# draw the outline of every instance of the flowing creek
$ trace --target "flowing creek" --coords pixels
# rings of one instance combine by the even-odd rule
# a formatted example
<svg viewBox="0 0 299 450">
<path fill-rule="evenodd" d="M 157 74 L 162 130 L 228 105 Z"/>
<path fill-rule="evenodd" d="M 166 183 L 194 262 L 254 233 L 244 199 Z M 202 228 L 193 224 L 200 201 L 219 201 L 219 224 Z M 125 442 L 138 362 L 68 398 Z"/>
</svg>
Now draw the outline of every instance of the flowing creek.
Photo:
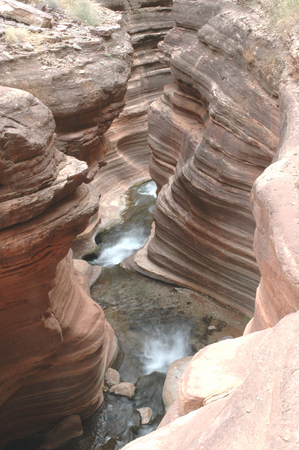
<svg viewBox="0 0 299 450">
<path fill-rule="evenodd" d="M 120 223 L 107 232 L 103 232 L 97 238 L 97 242 L 101 249 L 98 255 L 94 254 L 86 258 L 90 263 L 104 266 L 101 277 L 92 290 L 92 296 L 102 307 L 118 338 L 121 350 L 118 370 L 123 381 L 134 383 L 138 380 L 136 394 L 133 400 L 106 394 L 103 406 L 86 422 L 84 435 L 62 448 L 66 450 L 115 450 L 121 448 L 129 441 L 154 430 L 163 416 L 162 390 L 166 371 L 171 362 L 177 359 L 192 355 L 204 346 L 229 336 L 236 337 L 241 335 L 249 319 L 242 314 L 224 306 L 197 292 L 166 284 L 123 269 L 117 264 L 143 246 L 150 233 L 155 197 L 156 184 L 152 181 L 130 189 L 127 194 L 127 208 Z M 153 411 L 153 419 L 150 424 L 141 426 L 135 414 L 136 408 L 150 406 Z"/>
<path fill-rule="evenodd" d="M 156 188 L 155 183 L 151 181 L 130 189 L 127 194 L 127 207 L 122 216 L 122 221 L 111 229 L 96 236 L 100 250 L 98 254 L 87 255 L 86 259 L 93 264 L 103 265 L 102 276 L 92 289 L 92 298 L 101 305 L 118 338 L 120 346 L 117 369 L 121 376 L 122 381 L 137 383 L 136 395 L 133 400 L 105 393 L 103 406 L 84 422 L 84 435 L 59 448 L 63 450 L 116 450 L 122 448 L 126 443 L 155 429 L 163 416 L 162 390 L 167 369 L 171 362 L 177 359 L 192 355 L 205 346 L 224 338 L 240 336 L 249 319 L 241 313 L 214 301 L 210 298 L 197 292 L 156 281 L 132 272 L 125 271 L 118 264 L 136 250 L 143 246 L 150 233 Z M 147 425 L 141 425 L 137 408 L 148 406 L 153 410 L 153 420 Z M 14 450 L 34 450 L 39 448 L 31 440 L 29 446 L 14 447 Z"/>
</svg>

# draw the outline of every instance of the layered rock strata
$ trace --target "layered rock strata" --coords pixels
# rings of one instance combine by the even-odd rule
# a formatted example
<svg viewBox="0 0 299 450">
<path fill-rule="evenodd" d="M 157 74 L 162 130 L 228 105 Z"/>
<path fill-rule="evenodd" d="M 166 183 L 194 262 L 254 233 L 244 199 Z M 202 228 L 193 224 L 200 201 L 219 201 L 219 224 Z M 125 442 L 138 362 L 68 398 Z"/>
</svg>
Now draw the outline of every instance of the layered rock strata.
<svg viewBox="0 0 299 450">
<path fill-rule="evenodd" d="M 169 60 L 176 85 L 166 87 L 163 97 L 152 105 L 149 116 L 149 141 L 152 148 L 151 175 L 161 189 L 154 212 L 154 227 L 152 235 L 145 248 L 137 253 L 131 266 L 148 275 L 198 290 L 249 315 L 253 313 L 255 293 L 259 280 L 259 273 L 252 247 L 255 224 L 250 207 L 250 191 L 255 180 L 271 162 L 278 145 L 280 120 L 277 98 L 277 82 L 281 67 L 274 38 L 264 36 L 254 29 L 258 19 L 237 5 L 223 1 L 212 2 L 179 0 L 174 2 L 173 8 L 176 25 L 167 35 L 163 44 L 165 61 Z"/>
<path fill-rule="evenodd" d="M 58 151 L 55 146 L 55 122 L 49 109 L 29 93 L 15 89 L 0 87 L 1 118 L 0 129 L 0 241 L 0 289 L 1 321 L 0 351 L 1 355 L 0 436 L 0 448 L 8 441 L 42 430 L 66 416 L 76 413 L 83 418 L 92 413 L 101 403 L 104 372 L 116 349 L 114 334 L 101 309 L 88 295 L 88 288 L 82 277 L 74 268 L 69 250 L 74 237 L 84 230 L 90 217 L 98 210 L 98 196 L 84 183 L 88 173 L 88 165 Z"/>
<path fill-rule="evenodd" d="M 127 189 L 134 184 L 145 180 L 149 178 L 148 166 L 150 154 L 148 143 L 148 133 L 147 116 L 149 105 L 161 94 L 164 86 L 172 80 L 169 67 L 160 63 L 158 56 L 158 44 L 173 25 L 172 10 L 172 0 L 120 0 L 97 0 L 100 4 L 122 13 L 134 49 L 132 73 L 128 86 L 125 108 L 109 130 L 107 136 L 111 142 L 111 148 L 106 156 L 107 165 L 101 169 L 93 184 L 102 193 L 100 208 L 102 215 L 101 229 L 110 225 L 112 218 L 118 217 L 119 211 L 125 206 L 122 197 Z"/>
<path fill-rule="evenodd" d="M 131 73 L 132 49 L 129 36 L 124 30 L 121 15 L 100 6 L 98 14 L 103 26 L 92 26 L 65 15 L 61 11 L 51 12 L 51 28 L 21 24 L 0 18 L 0 77 L 3 85 L 28 91 L 41 100 L 53 113 L 57 129 L 57 148 L 70 155 L 87 162 L 89 167 L 88 180 L 92 179 L 103 161 L 104 156 L 109 146 L 103 135 L 123 108 L 128 79 Z M 36 10 L 36 17 L 40 16 L 40 11 Z"/>
<path fill-rule="evenodd" d="M 298 250 L 297 229 L 299 225 L 298 177 L 298 110 L 298 62 L 294 60 L 293 77 L 285 72 L 280 83 L 280 111 L 282 119 L 279 146 L 272 163 L 254 182 L 251 199 L 256 225 L 254 248 L 261 275 L 261 280 L 257 292 L 255 313 L 246 330 L 246 335 L 238 339 L 228 340 L 206 347 L 195 355 L 179 383 L 178 398 L 163 420 L 158 431 L 126 446 L 127 450 L 148 449 L 181 449 L 200 448 L 213 450 L 217 448 L 248 449 L 281 449 L 296 448 L 298 441 L 297 419 L 298 411 L 297 384 L 299 315 L 298 310 Z M 287 58 L 292 64 L 292 58 L 284 54 L 277 48 L 277 58 Z M 293 48 L 298 48 L 298 40 L 294 39 Z"/>
</svg>

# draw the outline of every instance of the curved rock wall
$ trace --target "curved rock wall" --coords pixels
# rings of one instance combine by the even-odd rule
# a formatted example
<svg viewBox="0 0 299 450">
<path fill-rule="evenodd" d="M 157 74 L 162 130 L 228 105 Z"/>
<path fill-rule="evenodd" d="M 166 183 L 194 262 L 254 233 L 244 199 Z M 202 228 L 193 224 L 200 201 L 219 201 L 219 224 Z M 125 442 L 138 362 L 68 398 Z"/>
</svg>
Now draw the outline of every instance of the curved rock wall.
<svg viewBox="0 0 299 450">
<path fill-rule="evenodd" d="M 252 249 L 255 224 L 250 207 L 250 193 L 254 181 L 271 162 L 278 145 L 280 120 L 277 98 L 277 81 L 281 69 L 274 39 L 266 37 L 254 30 L 257 19 L 235 4 L 222 1 L 215 2 L 178 0 L 174 2 L 174 15 L 176 26 L 168 34 L 164 42 L 164 60 L 169 60 L 177 88 L 167 87 L 162 98 L 151 106 L 149 118 L 149 141 L 152 148 L 151 174 L 161 188 L 154 214 L 155 229 L 145 248 L 138 252 L 131 264 L 136 269 L 151 276 L 183 285 L 200 291 L 218 300 L 237 308 L 250 316 L 253 312 L 255 293 L 259 280 L 259 272 Z"/>
<path fill-rule="evenodd" d="M 257 225 L 255 236 L 255 250 L 262 277 L 257 294 L 255 314 L 247 329 L 247 335 L 233 340 L 226 340 L 206 347 L 195 355 L 179 383 L 178 400 L 167 413 L 156 432 L 127 445 L 126 450 L 133 449 L 186 450 L 194 447 L 213 450 L 221 448 L 244 449 L 282 449 L 296 448 L 298 441 L 297 419 L 299 406 L 297 389 L 299 352 L 298 347 L 299 318 L 298 307 L 298 242 L 296 238 L 299 221 L 299 207 L 297 179 L 299 137 L 298 132 L 298 102 L 299 88 L 297 79 L 287 78 L 281 83 L 280 96 L 280 108 L 282 121 L 280 145 L 273 162 L 254 183 L 252 195 L 253 210 Z"/>
<path fill-rule="evenodd" d="M 148 144 L 148 131 L 147 116 L 149 105 L 161 94 L 164 86 L 172 80 L 169 67 L 161 64 L 158 55 L 157 45 L 173 25 L 172 10 L 172 0 L 97 0 L 100 4 L 122 13 L 134 49 L 132 73 L 128 86 L 125 108 L 106 134 L 111 142 L 111 148 L 106 157 L 107 166 L 101 169 L 93 183 L 101 194 L 100 210 L 102 215 L 102 222 L 101 227 L 109 226 L 112 220 L 118 217 L 119 212 L 124 206 L 121 199 L 127 189 L 134 184 L 149 179 L 148 165 L 150 156 L 150 150 Z"/>
<path fill-rule="evenodd" d="M 0 86 L 1 123 L 0 128 L 0 241 L 0 285 L 1 325 L 0 348 L 1 358 L 0 447 L 10 440 L 45 429 L 51 424 L 74 412 L 79 413 L 83 419 L 97 408 L 102 400 L 103 372 L 111 360 L 116 349 L 114 333 L 105 320 L 103 312 L 82 288 L 82 280 L 74 271 L 71 257 L 67 255 L 74 237 L 84 230 L 90 217 L 98 210 L 98 198 L 84 182 L 88 172 L 88 165 L 58 151 L 55 146 L 55 122 L 49 109 L 29 93 L 15 89 Z"/>
<path fill-rule="evenodd" d="M 281 142 L 273 162 L 255 182 L 252 193 L 252 205 L 256 223 L 256 227 L 254 243 L 254 248 L 262 277 L 257 292 L 254 317 L 246 329 L 247 333 L 274 326 L 287 314 L 297 311 L 299 306 L 298 288 L 299 284 L 298 274 L 299 260 L 298 256 L 297 229 L 299 225 L 299 213 L 298 186 L 299 122 L 298 115 L 299 107 L 297 98 L 299 90 L 296 80 L 289 79 L 281 86 L 280 103 L 282 114 Z"/>
<path fill-rule="evenodd" d="M 128 79 L 131 73 L 132 49 L 129 36 L 123 31 L 121 15 L 114 13 L 103 7 L 100 11 L 106 30 L 106 35 L 97 28 L 67 18 L 61 13 L 52 11 L 52 28 L 33 28 L 22 23 L 23 34 L 20 34 L 19 27 L 13 27 L 6 21 L 0 24 L 1 33 L 0 40 L 1 55 L 0 60 L 1 85 L 22 89 L 31 93 L 42 101 L 52 111 L 57 129 L 57 148 L 70 155 L 88 162 L 89 167 L 88 180 L 93 178 L 103 160 L 108 148 L 103 135 L 123 108 Z M 14 40 L 7 38 L 14 35 Z"/>
<path fill-rule="evenodd" d="M 297 77 L 298 63 L 294 62 L 293 78 L 290 69 L 291 56 L 285 55 L 277 45 L 276 58 L 288 60 L 288 72 L 284 72 L 280 81 L 279 101 L 281 118 L 280 142 L 273 161 L 254 182 L 251 198 L 253 212 L 256 222 L 254 249 L 261 274 L 261 279 L 257 292 L 254 318 L 250 322 L 243 337 L 232 340 L 226 340 L 206 347 L 195 355 L 179 383 L 178 400 L 171 408 L 160 425 L 158 431 L 129 444 L 124 448 L 132 450 L 138 449 L 181 450 L 193 448 L 216 449 L 222 448 L 243 449 L 282 449 L 295 448 L 298 444 L 297 418 L 298 414 L 298 334 L 299 330 L 298 301 L 298 269 L 299 265 L 297 231 L 299 225 L 298 174 L 298 148 L 299 144 L 298 105 L 299 86 Z M 252 14 L 244 9 L 241 17 L 235 18 L 234 27 L 240 27 L 240 18 L 249 18 L 258 51 L 261 41 Z M 203 2 L 198 2 L 198 15 L 204 15 Z M 298 48 L 298 40 L 293 40 L 293 48 Z"/>
</svg>

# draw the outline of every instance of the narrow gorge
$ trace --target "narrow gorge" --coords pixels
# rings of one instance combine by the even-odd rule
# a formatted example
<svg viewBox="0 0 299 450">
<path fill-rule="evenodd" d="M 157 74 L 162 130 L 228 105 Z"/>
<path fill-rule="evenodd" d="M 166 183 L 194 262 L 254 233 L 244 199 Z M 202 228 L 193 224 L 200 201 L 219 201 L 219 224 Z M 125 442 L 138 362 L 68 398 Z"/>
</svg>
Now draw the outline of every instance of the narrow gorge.
<svg viewBox="0 0 299 450">
<path fill-rule="evenodd" d="M 299 225 L 298 176 L 299 141 L 298 82 L 299 37 L 297 28 L 282 32 L 268 21 L 262 2 L 213 0 L 97 0 L 92 24 L 64 8 L 67 2 L 50 1 L 34 3 L 0 0 L 0 94 L 1 112 L 0 135 L 0 259 L 1 351 L 0 448 L 7 450 L 45 449 L 82 450 L 152 449 L 163 450 L 214 449 L 296 449 L 299 441 L 297 421 L 298 334 L 299 272 L 297 229 Z M 154 342 L 150 351 L 153 362 L 159 353 L 177 353 L 181 337 L 185 345 L 175 366 L 171 365 L 173 375 L 181 363 L 182 372 L 166 385 L 176 392 L 156 432 L 156 427 L 163 414 L 163 406 L 152 406 L 153 423 L 142 429 L 140 408 L 151 406 L 141 398 L 147 382 L 148 399 L 162 389 L 165 376 L 151 374 L 160 369 L 154 364 L 135 384 L 135 398 L 125 399 L 122 411 L 112 387 L 107 398 L 107 369 L 123 362 L 122 377 L 133 383 L 145 357 L 144 342 Z M 144 246 L 109 270 L 100 266 L 101 239 L 123 224 L 129 203 L 141 206 L 140 218 L 153 211 L 152 231 Z M 110 407 L 129 415 L 130 430 L 95 441 L 111 419 Z M 153 180 L 157 188 L 157 204 L 142 202 L 148 180 Z M 159 348 L 156 323 L 168 328 L 168 347 Z M 63 430 L 61 439 L 50 441 L 55 427 Z M 189 343 L 185 330 L 193 332 Z"/>
</svg>

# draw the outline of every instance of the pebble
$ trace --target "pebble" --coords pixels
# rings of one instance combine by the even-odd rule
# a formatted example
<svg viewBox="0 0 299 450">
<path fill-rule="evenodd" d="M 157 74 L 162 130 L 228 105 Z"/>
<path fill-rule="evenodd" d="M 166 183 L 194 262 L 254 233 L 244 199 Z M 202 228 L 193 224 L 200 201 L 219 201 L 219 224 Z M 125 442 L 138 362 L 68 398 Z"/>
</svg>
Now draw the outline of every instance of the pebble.
<svg viewBox="0 0 299 450">
<path fill-rule="evenodd" d="M 79 51 L 83 49 L 76 43 L 74 43 L 72 47 L 76 50 Z"/>
<path fill-rule="evenodd" d="M 34 48 L 30 43 L 26 42 L 23 44 L 23 50 L 28 51 L 34 51 Z"/>
</svg>

